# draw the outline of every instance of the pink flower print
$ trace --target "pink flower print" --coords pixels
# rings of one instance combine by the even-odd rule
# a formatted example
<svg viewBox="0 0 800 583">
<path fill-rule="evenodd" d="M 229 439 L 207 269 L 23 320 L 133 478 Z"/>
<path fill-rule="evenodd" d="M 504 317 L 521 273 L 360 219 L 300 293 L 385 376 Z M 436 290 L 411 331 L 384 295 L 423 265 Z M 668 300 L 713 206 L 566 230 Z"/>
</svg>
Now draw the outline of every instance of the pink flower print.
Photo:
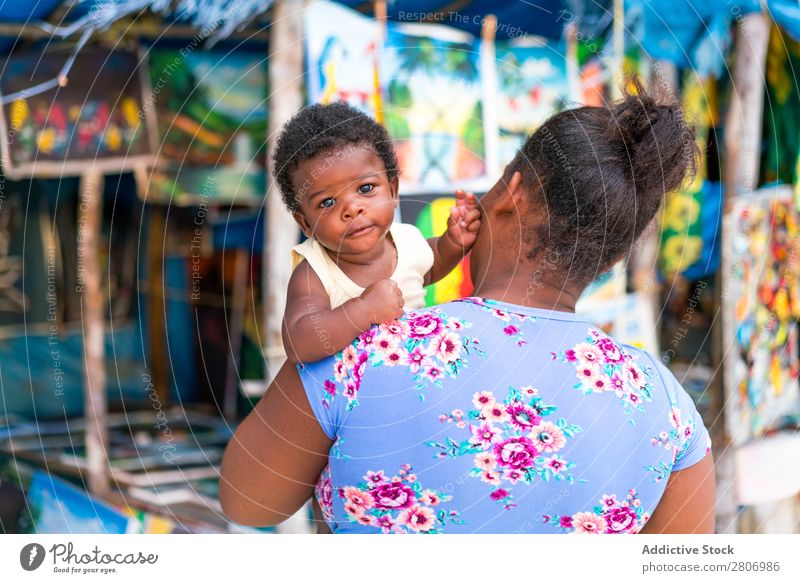
<svg viewBox="0 0 800 583">
<path fill-rule="evenodd" d="M 351 370 L 354 366 L 356 362 L 357 353 L 355 348 L 351 344 L 342 351 L 342 360 L 347 370 Z"/>
<path fill-rule="evenodd" d="M 506 408 L 511 424 L 518 429 L 522 431 L 530 431 L 532 427 L 539 423 L 541 419 L 537 414 L 537 412 L 530 407 L 520 402 L 515 402 L 508 405 Z"/>
<path fill-rule="evenodd" d="M 376 471 L 368 471 L 364 478 L 368 483 L 371 487 L 383 483 L 385 480 L 385 475 L 383 470 Z"/>
<path fill-rule="evenodd" d="M 512 484 L 516 484 L 518 481 L 523 479 L 524 477 L 521 471 L 511 468 L 513 469 L 505 469 L 503 476 Z"/>
<path fill-rule="evenodd" d="M 413 490 L 406 486 L 401 482 L 381 483 L 370 492 L 376 508 L 390 510 L 410 507 L 416 500 Z"/>
<path fill-rule="evenodd" d="M 417 374 L 422 369 L 426 369 L 432 365 L 430 358 L 424 352 L 421 347 L 418 346 L 408 353 L 406 360 L 406 363 L 409 367 L 412 374 Z"/>
<path fill-rule="evenodd" d="M 670 413 L 670 421 L 673 427 L 677 429 L 681 427 L 681 414 L 680 409 L 676 407 L 672 407 Z"/>
<path fill-rule="evenodd" d="M 581 362 L 576 370 L 576 376 L 582 381 L 583 385 L 591 387 L 597 377 L 601 374 L 598 366 L 594 364 L 590 363 Z"/>
<path fill-rule="evenodd" d="M 333 498 L 333 489 L 330 477 L 330 472 L 327 466 L 322 473 L 315 488 L 315 495 L 326 519 L 331 518 Z"/>
<path fill-rule="evenodd" d="M 379 330 L 384 333 L 396 337 L 397 341 L 401 341 L 406 337 L 407 337 L 410 331 L 410 326 L 405 321 L 399 320 L 394 320 L 384 323 L 379 326 Z"/>
<path fill-rule="evenodd" d="M 519 329 L 515 326 L 513 325 L 509 325 L 503 328 L 503 330 L 506 335 L 512 336 L 518 333 L 519 333 Z"/>
<path fill-rule="evenodd" d="M 565 357 L 568 362 L 575 362 L 577 361 L 577 357 L 574 349 L 569 349 L 565 351 Z"/>
<path fill-rule="evenodd" d="M 355 382 L 347 382 L 344 389 L 343 394 L 349 399 L 347 400 L 352 400 L 356 398 L 358 390 L 358 387 Z"/>
<path fill-rule="evenodd" d="M 607 524 L 607 532 L 611 534 L 617 534 L 629 532 L 636 526 L 637 521 L 637 517 L 635 512 L 629 508 L 625 507 L 617 507 L 612 509 L 604 516 Z"/>
<path fill-rule="evenodd" d="M 344 504 L 344 508 L 347 513 L 354 517 L 358 517 L 365 512 L 363 508 L 355 505 L 349 502 Z"/>
<path fill-rule="evenodd" d="M 414 505 L 400 513 L 398 517 L 398 521 L 412 530 L 416 532 L 425 532 L 429 531 L 434 527 L 435 519 L 435 514 L 433 510 L 425 506 Z"/>
<path fill-rule="evenodd" d="M 410 337 L 418 339 L 437 335 L 441 331 L 442 325 L 441 320 L 434 315 L 426 313 L 417 315 L 408 320 Z"/>
<path fill-rule="evenodd" d="M 332 396 L 336 396 L 336 389 L 335 385 L 332 381 L 328 380 L 324 380 L 324 389 L 326 393 Z"/>
<path fill-rule="evenodd" d="M 607 508 L 613 508 L 617 503 L 616 495 L 604 495 L 600 500 L 601 505 Z"/>
<path fill-rule="evenodd" d="M 687 423 L 684 427 L 683 430 L 683 440 L 684 442 L 688 440 L 691 436 L 693 432 L 692 425 Z"/>
<path fill-rule="evenodd" d="M 387 333 L 380 333 L 373 338 L 372 345 L 375 352 L 381 355 L 385 355 L 399 347 L 399 338 Z"/>
<path fill-rule="evenodd" d="M 610 388 L 614 390 L 617 397 L 622 397 L 624 394 L 626 386 L 625 380 L 621 374 L 617 371 L 615 371 L 612 376 L 610 380 Z"/>
<path fill-rule="evenodd" d="M 599 340 L 597 344 L 598 347 L 602 352 L 606 362 L 613 363 L 623 362 L 623 357 L 622 352 L 618 345 L 612 340 L 606 337 Z"/>
<path fill-rule="evenodd" d="M 449 363 L 456 361 L 460 356 L 462 348 L 461 339 L 454 333 L 450 332 L 446 332 L 433 339 L 431 346 L 431 352 L 437 356 L 442 362 Z"/>
<path fill-rule="evenodd" d="M 611 389 L 612 385 L 612 381 L 607 375 L 600 373 L 596 377 L 589 386 L 591 387 L 592 392 L 599 393 L 606 391 Z"/>
<path fill-rule="evenodd" d="M 603 362 L 604 358 L 603 354 L 599 348 L 593 344 L 587 342 L 576 345 L 574 349 L 575 354 L 579 362 L 583 365 L 589 364 L 598 365 Z"/>
<path fill-rule="evenodd" d="M 431 382 L 436 382 L 441 378 L 444 373 L 443 369 L 440 368 L 434 365 L 429 367 L 425 372 L 425 374 Z"/>
<path fill-rule="evenodd" d="M 361 514 L 356 517 L 356 521 L 362 525 L 367 526 L 375 526 L 375 517 L 371 515 L 367 514 Z"/>
<path fill-rule="evenodd" d="M 627 401 L 631 403 L 631 404 L 635 406 L 638 405 L 641 399 L 640 397 L 637 393 L 633 392 L 629 392 L 626 396 Z"/>
<path fill-rule="evenodd" d="M 487 452 L 482 452 L 475 455 L 474 460 L 474 466 L 484 470 L 492 470 L 497 467 L 497 462 L 495 458 L 491 453 Z"/>
<path fill-rule="evenodd" d="M 572 516 L 572 524 L 575 529 L 574 533 L 585 534 L 601 534 L 605 532 L 607 525 L 605 519 L 590 512 L 581 512 Z"/>
<path fill-rule="evenodd" d="M 366 368 L 366 365 L 369 357 L 367 352 L 360 352 L 357 357 L 353 369 L 353 377 L 356 382 L 359 383 L 363 377 L 363 374 Z"/>
<path fill-rule="evenodd" d="M 482 411 L 484 417 L 491 423 L 505 423 L 508 419 L 508 415 L 505 406 L 496 402 L 492 407 L 488 407 Z"/>
<path fill-rule="evenodd" d="M 363 512 L 373 507 L 374 503 L 373 497 L 368 492 L 364 492 L 357 488 L 351 486 L 347 486 L 343 488 L 344 497 L 346 502 L 358 508 Z"/>
<path fill-rule="evenodd" d="M 497 471 L 488 470 L 481 473 L 481 481 L 482 481 L 491 485 L 501 485 L 500 475 Z"/>
<path fill-rule="evenodd" d="M 624 366 L 628 382 L 637 390 L 645 386 L 646 380 L 642 371 L 635 362 L 629 362 Z"/>
<path fill-rule="evenodd" d="M 344 378 L 347 374 L 347 370 L 344 362 L 337 358 L 334 365 L 334 373 L 336 382 L 342 382 Z"/>
<path fill-rule="evenodd" d="M 496 317 L 504 321 L 509 322 L 511 321 L 511 317 L 510 314 L 502 310 L 498 309 L 494 308 L 496 309 L 492 309 L 492 314 Z"/>
<path fill-rule="evenodd" d="M 566 468 L 566 462 L 563 458 L 559 458 L 558 455 L 554 455 L 549 458 L 545 461 L 545 466 L 550 469 L 556 474 Z"/>
<path fill-rule="evenodd" d="M 497 489 L 490 493 L 490 498 L 493 500 L 498 501 L 508 497 L 509 493 L 505 490 L 501 488 Z"/>
<path fill-rule="evenodd" d="M 359 335 L 357 345 L 359 349 L 365 349 L 372 344 L 372 340 L 377 333 L 377 328 L 370 328 Z"/>
<path fill-rule="evenodd" d="M 491 423 L 484 423 L 479 426 L 471 425 L 470 430 L 473 436 L 470 440 L 470 444 L 479 445 L 484 449 L 487 449 L 502 438 L 502 430 L 494 427 Z"/>
<path fill-rule="evenodd" d="M 520 392 L 524 395 L 528 397 L 533 397 L 538 395 L 539 391 L 531 385 L 529 385 L 520 388 Z"/>
<path fill-rule="evenodd" d="M 544 421 L 532 428 L 531 437 L 534 441 L 536 447 L 543 453 L 551 453 L 556 452 L 563 448 L 566 442 L 566 439 L 561 429 L 551 422 Z"/>
<path fill-rule="evenodd" d="M 375 526 L 380 527 L 383 533 L 387 534 L 395 530 L 396 526 L 392 520 L 391 515 L 388 514 L 377 518 L 375 522 Z"/>
<path fill-rule="evenodd" d="M 561 527 L 566 529 L 573 528 L 573 524 L 572 517 L 570 516 L 561 516 L 560 519 L 559 524 Z"/>
<path fill-rule="evenodd" d="M 463 325 L 459 320 L 455 319 L 451 319 L 448 323 L 448 328 L 455 331 L 459 331 L 463 329 Z"/>
<path fill-rule="evenodd" d="M 528 468 L 534 465 L 535 459 L 539 452 L 532 440 L 526 437 L 513 437 L 504 441 L 494 445 L 494 452 L 499 464 L 504 467 L 520 470 Z"/>
<path fill-rule="evenodd" d="M 402 348 L 398 347 L 384 355 L 384 359 L 383 361 L 386 366 L 396 366 L 403 363 L 407 360 L 407 352 Z"/>
<path fill-rule="evenodd" d="M 420 496 L 420 502 L 425 505 L 430 506 L 436 506 L 441 502 L 441 498 L 439 496 L 435 491 L 431 490 L 424 490 Z"/>
</svg>

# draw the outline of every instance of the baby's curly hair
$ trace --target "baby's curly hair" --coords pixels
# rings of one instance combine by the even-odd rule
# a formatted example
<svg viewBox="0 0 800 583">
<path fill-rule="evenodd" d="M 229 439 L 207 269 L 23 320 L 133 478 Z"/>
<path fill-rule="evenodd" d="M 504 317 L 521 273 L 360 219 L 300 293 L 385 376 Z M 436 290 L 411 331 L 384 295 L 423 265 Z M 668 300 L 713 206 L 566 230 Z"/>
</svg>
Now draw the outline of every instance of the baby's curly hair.
<svg viewBox="0 0 800 583">
<path fill-rule="evenodd" d="M 329 154 L 346 146 L 369 146 L 384 163 L 387 178 L 390 182 L 398 176 L 398 166 L 396 154 L 391 140 L 385 128 L 369 116 L 344 103 L 333 103 L 328 105 L 315 104 L 301 110 L 285 124 L 278 138 L 273 158 L 275 175 L 283 200 L 290 212 L 297 211 L 302 194 L 295 191 L 293 177 L 300 164 L 321 154 Z"/>
</svg>

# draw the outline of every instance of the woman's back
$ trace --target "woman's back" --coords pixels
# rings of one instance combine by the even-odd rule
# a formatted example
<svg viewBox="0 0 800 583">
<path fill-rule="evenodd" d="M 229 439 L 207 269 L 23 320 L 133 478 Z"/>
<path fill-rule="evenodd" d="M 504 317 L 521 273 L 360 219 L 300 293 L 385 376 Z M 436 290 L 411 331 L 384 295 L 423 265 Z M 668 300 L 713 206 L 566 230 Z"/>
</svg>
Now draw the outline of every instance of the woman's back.
<svg viewBox="0 0 800 583">
<path fill-rule="evenodd" d="M 668 371 L 643 351 L 619 345 L 578 315 L 470 298 L 434 308 L 409 313 L 400 321 L 372 329 L 336 358 L 304 366 L 300 373 L 310 404 L 323 430 L 334 441 L 327 468 L 317 486 L 317 496 L 334 532 L 393 532 L 618 533 L 639 531 L 659 502 L 671 472 L 693 465 L 707 455 L 708 435 L 689 397 Z"/>
</svg>

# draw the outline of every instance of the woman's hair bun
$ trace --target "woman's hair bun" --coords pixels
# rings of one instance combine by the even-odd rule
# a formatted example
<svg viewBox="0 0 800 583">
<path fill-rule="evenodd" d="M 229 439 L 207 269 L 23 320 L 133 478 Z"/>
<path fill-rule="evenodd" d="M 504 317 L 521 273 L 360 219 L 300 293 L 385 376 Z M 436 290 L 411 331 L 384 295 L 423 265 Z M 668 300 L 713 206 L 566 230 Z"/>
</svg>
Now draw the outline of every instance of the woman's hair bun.
<svg viewBox="0 0 800 583">
<path fill-rule="evenodd" d="M 610 143 L 618 144 L 620 159 L 626 173 L 633 182 L 636 189 L 647 192 L 656 187 L 666 192 L 677 189 L 687 176 L 693 176 L 696 170 L 697 148 L 694 127 L 687 123 L 679 103 L 672 98 L 656 97 L 645 89 L 638 78 L 633 77 L 627 80 L 622 99 L 611 103 L 608 108 L 609 114 L 607 136 Z"/>
</svg>

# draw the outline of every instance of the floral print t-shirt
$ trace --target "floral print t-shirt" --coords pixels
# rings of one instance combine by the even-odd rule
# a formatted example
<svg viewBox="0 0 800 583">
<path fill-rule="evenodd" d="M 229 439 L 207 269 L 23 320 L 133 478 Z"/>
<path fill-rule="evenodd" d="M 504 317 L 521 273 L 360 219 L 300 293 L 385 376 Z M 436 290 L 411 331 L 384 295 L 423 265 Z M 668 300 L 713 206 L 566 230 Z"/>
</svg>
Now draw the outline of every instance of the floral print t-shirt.
<svg viewBox="0 0 800 583">
<path fill-rule="evenodd" d="M 328 465 L 317 483 L 316 496 L 333 533 L 574 533 L 599 534 L 636 533 L 645 525 L 663 494 L 670 473 L 695 464 L 709 454 L 709 436 L 689 396 L 665 367 L 642 350 L 617 343 L 579 315 L 519 306 L 478 298 L 468 298 L 436 307 L 406 313 L 401 319 L 370 328 L 340 354 L 316 363 L 298 366 L 309 402 L 323 431 L 333 440 Z"/>
</svg>

